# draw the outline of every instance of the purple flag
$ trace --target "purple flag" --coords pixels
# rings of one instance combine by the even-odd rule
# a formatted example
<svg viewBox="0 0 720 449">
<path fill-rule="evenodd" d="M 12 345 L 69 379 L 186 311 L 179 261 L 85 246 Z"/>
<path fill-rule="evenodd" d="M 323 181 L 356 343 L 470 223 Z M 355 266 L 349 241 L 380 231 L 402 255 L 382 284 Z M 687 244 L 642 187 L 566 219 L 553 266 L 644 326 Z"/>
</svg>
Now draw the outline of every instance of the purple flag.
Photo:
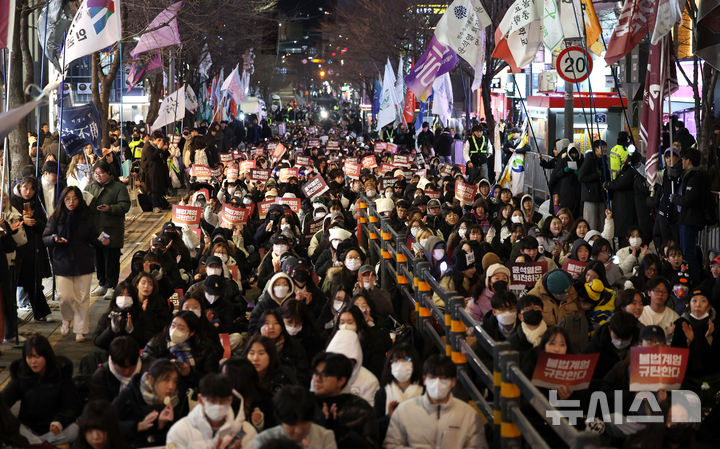
<svg viewBox="0 0 720 449">
<path fill-rule="evenodd" d="M 426 51 L 416 63 L 408 75 L 405 76 L 405 81 L 407 88 L 411 90 L 417 97 L 420 101 L 425 102 L 431 93 L 434 80 L 438 77 L 448 72 L 454 68 L 459 59 L 457 54 L 449 47 L 441 43 L 433 36 Z"/>
<path fill-rule="evenodd" d="M 130 92 L 142 79 L 145 74 L 153 70 L 163 66 L 162 57 L 160 51 L 153 54 L 150 60 L 134 59 L 126 81 L 128 86 L 127 92 Z"/>
<path fill-rule="evenodd" d="M 159 14 L 148 26 L 145 33 L 141 36 L 137 45 L 130 53 L 134 59 L 140 54 L 151 50 L 165 47 L 180 44 L 180 39 L 176 17 L 182 6 L 182 0 L 171 5 Z"/>
</svg>

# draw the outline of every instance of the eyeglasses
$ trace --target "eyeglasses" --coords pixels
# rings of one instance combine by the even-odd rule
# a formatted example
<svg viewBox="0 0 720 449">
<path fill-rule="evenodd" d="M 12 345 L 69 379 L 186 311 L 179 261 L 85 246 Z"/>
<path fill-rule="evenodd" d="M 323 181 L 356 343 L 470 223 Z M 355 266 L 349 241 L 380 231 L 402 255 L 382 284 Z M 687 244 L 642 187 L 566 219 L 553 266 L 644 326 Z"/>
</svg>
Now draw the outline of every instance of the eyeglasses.
<svg viewBox="0 0 720 449">
<path fill-rule="evenodd" d="M 662 296 L 666 296 L 669 294 L 667 290 L 661 289 L 662 290 L 655 289 L 651 291 L 658 295 Z"/>
</svg>

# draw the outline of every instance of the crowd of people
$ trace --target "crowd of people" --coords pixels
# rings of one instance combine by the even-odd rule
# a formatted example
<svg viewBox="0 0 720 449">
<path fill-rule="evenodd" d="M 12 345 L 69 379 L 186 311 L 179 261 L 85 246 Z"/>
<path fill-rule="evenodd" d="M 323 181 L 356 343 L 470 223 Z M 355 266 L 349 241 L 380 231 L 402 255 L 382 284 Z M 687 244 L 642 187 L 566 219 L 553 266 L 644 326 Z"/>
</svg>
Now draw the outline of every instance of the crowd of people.
<svg viewBox="0 0 720 449">
<path fill-rule="evenodd" d="M 679 411 L 662 388 L 652 393 L 664 407 L 662 424 L 612 423 L 590 426 L 608 446 L 641 448 L 713 446 L 718 440 L 719 344 L 714 337 L 720 293 L 720 254 L 704 255 L 697 247 L 698 231 L 712 223 L 714 202 L 698 151 L 686 142 L 674 141 L 663 153 L 663 171 L 639 201 L 639 154 L 630 152 L 626 134 L 610 152 L 600 139 L 583 155 L 579 145 L 559 139 L 547 161 L 552 198 L 541 207 L 538 199 L 495 183 L 492 139 L 484 122 L 469 129 L 461 164 L 447 150 L 453 131 L 444 128 L 436 136 L 425 123 L 417 137 L 389 127 L 365 136 L 348 123 L 315 123 L 310 120 L 271 126 L 249 118 L 248 122 L 200 123 L 176 136 L 110 123 L 111 148 L 93 156 L 92 150 L 69 159 L 45 148 L 55 140 L 48 134 L 33 155 L 41 160 L 40 180 L 30 168 L 5 199 L 0 246 L 0 275 L 7 342 L 23 343 L 22 355 L 10 365 L 10 381 L 0 393 L 0 447 L 20 447 L 45 443 L 95 449 L 166 446 L 170 448 L 396 448 L 407 447 L 482 448 L 500 440 L 459 383 L 456 364 L 418 331 L 408 303 L 393 280 L 380 289 L 381 264 L 370 259 L 366 235 L 358 234 L 359 202 L 368 202 L 446 290 L 465 298 L 465 310 L 496 342 L 507 341 L 520 355 L 520 368 L 531 379 L 541 354 L 599 354 L 591 382 L 584 391 L 558 387 L 556 397 L 587 402 L 591 392 L 621 390 L 629 394 L 613 409 L 630 416 L 629 358 L 632 347 L 677 347 L 689 349 L 684 387 L 703 397 L 703 421 L 693 427 L 671 419 Z M 87 354 L 75 367 L 42 336 L 18 337 L 17 306 L 27 300 L 37 321 L 50 315 L 41 280 L 54 274 L 62 321 L 61 333 L 88 347 Z M 138 203 L 155 214 L 173 207 L 173 215 L 141 250 L 133 250 L 129 274 L 121 273 L 119 260 L 125 239 L 124 219 L 139 184 Z M 518 128 L 505 129 L 502 123 L 500 146 L 504 162 L 525 151 Z M 522 409 L 553 448 L 567 446 L 528 402 Z M 534 285 L 517 285 L 508 266 L 535 263 L 543 269 Z M 98 323 L 88 322 L 91 296 L 108 303 Z M 492 372 L 492 355 L 477 343 L 474 350 Z M 457 184 L 473 186 L 474 197 L 458 199 Z M 179 203 L 169 206 L 165 197 L 171 189 L 182 194 Z M 475 385 L 491 400 L 493 391 L 478 380 Z M 445 301 L 435 291 L 431 301 L 442 310 Z M 19 402 L 15 416 L 8 411 Z"/>
</svg>

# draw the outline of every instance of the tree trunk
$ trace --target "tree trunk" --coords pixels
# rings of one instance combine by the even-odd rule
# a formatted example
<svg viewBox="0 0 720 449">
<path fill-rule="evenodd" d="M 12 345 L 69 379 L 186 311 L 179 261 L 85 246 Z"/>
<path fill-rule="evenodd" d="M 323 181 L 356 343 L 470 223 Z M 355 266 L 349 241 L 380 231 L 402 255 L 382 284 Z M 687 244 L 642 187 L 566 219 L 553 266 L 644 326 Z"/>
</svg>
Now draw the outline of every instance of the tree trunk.
<svg viewBox="0 0 720 449">
<path fill-rule="evenodd" d="M 23 83 L 23 59 L 21 49 L 21 35 L 27 36 L 27 34 L 21 32 L 22 27 L 23 7 L 27 1 L 17 1 L 16 6 L 13 47 L 11 55 L 11 60 L 10 87 L 8 92 L 10 104 L 8 108 L 12 109 L 20 106 L 26 102 Z M 27 130 L 28 132 L 27 120 L 21 120 L 17 127 L 9 134 L 9 139 L 8 143 L 10 151 L 9 156 L 9 171 L 11 180 L 20 179 L 23 167 L 30 164 L 28 149 Z"/>
<path fill-rule="evenodd" d="M 161 103 L 161 99 L 163 88 L 163 75 L 161 70 L 150 79 L 150 93 L 148 115 L 147 113 L 146 123 L 151 124 L 157 119 Z"/>
<path fill-rule="evenodd" d="M 113 61 L 110 67 L 107 75 L 103 75 L 98 51 L 92 54 L 91 61 L 92 91 L 93 101 L 98 109 L 101 121 L 102 145 L 103 148 L 109 148 L 111 143 L 110 139 L 108 126 L 109 116 L 109 99 L 113 83 L 120 67 L 120 63 L 119 50 L 116 49 L 113 53 Z"/>
</svg>

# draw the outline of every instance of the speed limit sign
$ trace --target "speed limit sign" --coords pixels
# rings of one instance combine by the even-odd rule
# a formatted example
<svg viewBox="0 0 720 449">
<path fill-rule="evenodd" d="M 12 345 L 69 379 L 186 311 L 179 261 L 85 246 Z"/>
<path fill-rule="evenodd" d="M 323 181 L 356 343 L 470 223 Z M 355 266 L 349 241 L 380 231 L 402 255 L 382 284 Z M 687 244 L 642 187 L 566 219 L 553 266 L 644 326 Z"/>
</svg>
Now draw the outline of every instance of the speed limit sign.
<svg viewBox="0 0 720 449">
<path fill-rule="evenodd" d="M 588 52 L 578 46 L 571 46 L 562 50 L 558 56 L 556 63 L 556 68 L 559 76 L 565 81 L 573 83 L 578 83 L 587 79 L 592 70 L 592 60 Z"/>
</svg>

